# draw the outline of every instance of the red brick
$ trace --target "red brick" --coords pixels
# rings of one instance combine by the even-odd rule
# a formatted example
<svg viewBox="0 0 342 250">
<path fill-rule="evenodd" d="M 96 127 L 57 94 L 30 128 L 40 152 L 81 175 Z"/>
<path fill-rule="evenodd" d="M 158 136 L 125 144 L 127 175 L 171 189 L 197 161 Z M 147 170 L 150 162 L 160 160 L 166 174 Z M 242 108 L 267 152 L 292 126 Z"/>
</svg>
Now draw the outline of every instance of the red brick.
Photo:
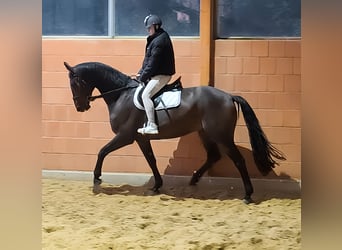
<svg viewBox="0 0 342 250">
<path fill-rule="evenodd" d="M 176 72 L 189 73 L 198 73 L 200 70 L 200 62 L 199 58 L 195 57 L 180 57 L 176 62 Z"/>
<path fill-rule="evenodd" d="M 268 77 L 267 90 L 271 92 L 276 92 L 283 91 L 284 89 L 284 76 L 282 75 L 269 75 L 268 74 L 267 79 Z"/>
<path fill-rule="evenodd" d="M 252 91 L 267 91 L 268 85 L 268 79 L 266 75 L 252 75 L 251 80 L 252 78 Z"/>
<path fill-rule="evenodd" d="M 216 40 L 215 43 L 215 56 L 219 57 L 224 56 L 235 56 L 235 41 L 227 40 Z"/>
<path fill-rule="evenodd" d="M 73 104 L 72 97 L 72 95 L 70 89 L 64 88 L 43 88 L 42 91 L 42 103 L 47 104 Z"/>
<path fill-rule="evenodd" d="M 252 41 L 252 56 L 268 56 L 269 51 L 268 45 L 268 41 L 266 40 L 256 40 Z"/>
<path fill-rule="evenodd" d="M 128 75 L 132 75 L 137 73 L 140 69 L 142 64 L 143 58 L 140 58 L 136 56 L 127 56 L 123 57 L 117 57 L 112 59 L 114 59 L 113 61 L 109 61 L 108 64 L 125 74 Z"/>
<path fill-rule="evenodd" d="M 240 41 L 236 41 L 236 56 L 251 56 L 252 54 L 252 42 L 247 40 L 238 40 Z"/>
<path fill-rule="evenodd" d="M 114 137 L 114 134 L 112 130 L 109 122 L 89 122 L 89 137 L 92 138 L 106 139 L 110 139 Z"/>
<path fill-rule="evenodd" d="M 242 58 L 227 58 L 227 68 L 226 72 L 229 73 L 236 73 L 238 74 L 242 73 L 243 67 L 243 62 Z"/>
<path fill-rule="evenodd" d="M 152 147 L 154 150 L 155 155 L 157 155 L 160 157 L 165 157 L 169 158 L 173 156 L 173 152 L 174 154 L 176 150 L 177 151 L 178 146 L 180 142 L 178 141 L 160 140 L 162 141 L 153 141 Z M 186 156 L 188 156 L 187 154 Z"/>
<path fill-rule="evenodd" d="M 257 115 L 257 116 L 259 120 L 263 125 L 264 126 L 282 126 L 283 124 L 283 116 L 284 116 L 282 111 L 266 109 L 259 109 Z"/>
<path fill-rule="evenodd" d="M 267 133 L 268 138 L 272 143 L 277 144 L 288 144 L 286 145 L 292 144 L 291 139 L 291 128 L 281 127 L 277 127 L 271 126 L 273 127 L 266 127 L 264 128 L 266 135 Z"/>
<path fill-rule="evenodd" d="M 236 74 L 235 79 L 236 90 L 244 92 L 248 92 L 252 91 L 254 82 L 253 84 L 252 76 L 250 75 L 237 75 Z"/>
<path fill-rule="evenodd" d="M 285 75 L 285 81 L 284 90 L 287 92 L 300 92 L 301 90 L 301 76 L 299 75 Z"/>
<path fill-rule="evenodd" d="M 292 127 L 298 127 L 298 129 L 301 125 L 301 114 L 300 110 L 285 110 L 284 113 L 284 117 L 283 126 Z"/>
<path fill-rule="evenodd" d="M 43 169 L 60 170 L 75 170 L 75 169 L 79 171 L 92 171 L 94 168 L 96 160 L 96 156 L 94 155 L 84 155 L 66 154 L 62 154 L 47 153 L 43 154 L 42 159 Z"/>
<path fill-rule="evenodd" d="M 300 40 L 296 40 L 294 41 L 287 41 L 285 44 L 285 57 L 301 57 L 301 42 Z"/>
<path fill-rule="evenodd" d="M 283 41 L 269 41 L 269 56 L 272 57 L 284 57 L 285 55 L 285 42 Z"/>
<path fill-rule="evenodd" d="M 301 94 L 299 93 L 288 93 L 290 94 L 284 93 L 278 93 L 280 94 L 275 94 L 276 98 L 276 104 L 275 108 L 282 110 L 295 109 L 299 110 L 301 107 Z"/>
<path fill-rule="evenodd" d="M 226 58 L 224 57 L 215 57 L 215 74 L 221 74 L 226 73 L 226 67 L 227 69 L 226 62 Z"/>
<path fill-rule="evenodd" d="M 259 73 L 259 58 L 255 57 L 247 57 L 243 58 L 243 73 L 250 74 L 255 74 Z"/>
<path fill-rule="evenodd" d="M 235 79 L 234 75 L 224 74 L 216 74 L 215 77 L 215 87 L 224 91 L 230 92 L 235 90 Z"/>
<path fill-rule="evenodd" d="M 260 67 L 260 73 L 263 74 L 275 74 L 276 72 L 276 59 L 274 58 L 267 57 L 265 58 L 261 58 L 259 59 Z"/>
<path fill-rule="evenodd" d="M 174 39 L 173 44 L 175 55 L 178 56 L 187 57 L 191 57 L 192 55 L 191 47 L 192 45 L 190 41 L 188 40 Z"/>
<path fill-rule="evenodd" d="M 292 74 L 293 72 L 293 59 L 291 58 L 277 58 L 277 64 L 276 73 L 279 74 Z"/>
<path fill-rule="evenodd" d="M 274 109 L 275 107 L 276 99 L 276 95 L 272 93 L 258 93 L 257 95 L 258 99 L 258 103 L 257 107 L 261 109 Z"/>
<path fill-rule="evenodd" d="M 114 39 L 113 50 L 112 55 L 119 56 L 143 56 L 145 51 L 145 47 L 146 41 L 145 39 Z"/>
<path fill-rule="evenodd" d="M 293 74 L 295 74 L 300 75 L 301 73 L 301 58 L 294 58 L 293 61 Z"/>
<path fill-rule="evenodd" d="M 199 86 L 199 82 L 200 82 L 199 78 L 199 74 L 191 73 L 183 73 L 180 75 L 179 73 L 179 76 L 181 76 L 183 87 L 194 87 Z"/>
<path fill-rule="evenodd" d="M 301 145 L 301 128 L 293 127 L 295 128 L 291 128 L 290 132 L 291 142 L 294 145 Z"/>
<path fill-rule="evenodd" d="M 82 119 L 83 113 L 76 112 L 76 110 L 73 105 L 67 105 L 47 104 L 42 104 L 42 119 L 45 120 L 72 121 L 70 120 L 77 121 L 83 120 Z"/>
<path fill-rule="evenodd" d="M 83 121 L 98 122 L 109 122 L 109 116 L 108 109 L 106 105 L 103 101 L 104 100 L 99 100 L 97 101 L 96 101 L 91 104 L 91 108 L 87 111 L 83 113 L 82 119 Z"/>
<path fill-rule="evenodd" d="M 290 144 L 288 145 L 283 145 L 282 147 L 283 151 L 285 154 L 288 162 L 300 162 L 301 160 L 301 146 L 299 145 L 294 145 Z"/>
<path fill-rule="evenodd" d="M 242 123 L 240 124 L 242 125 L 236 126 L 235 132 L 235 136 L 234 139 L 236 143 L 240 144 L 241 143 L 249 143 L 250 141 L 247 127 L 246 127 L 243 119 L 242 116 L 240 118 Z"/>
<path fill-rule="evenodd" d="M 47 122 L 47 121 L 42 122 L 43 136 L 52 137 L 62 137 L 85 138 L 89 137 L 89 123 L 79 122 L 71 122 L 51 121 Z"/>
<path fill-rule="evenodd" d="M 69 78 L 67 73 L 65 72 L 42 72 L 42 87 L 59 87 L 57 88 L 65 87 L 69 87 Z"/>
<path fill-rule="evenodd" d="M 199 40 L 192 40 L 188 41 L 191 42 L 191 56 L 194 57 L 199 57 L 201 53 L 201 45 Z"/>
</svg>

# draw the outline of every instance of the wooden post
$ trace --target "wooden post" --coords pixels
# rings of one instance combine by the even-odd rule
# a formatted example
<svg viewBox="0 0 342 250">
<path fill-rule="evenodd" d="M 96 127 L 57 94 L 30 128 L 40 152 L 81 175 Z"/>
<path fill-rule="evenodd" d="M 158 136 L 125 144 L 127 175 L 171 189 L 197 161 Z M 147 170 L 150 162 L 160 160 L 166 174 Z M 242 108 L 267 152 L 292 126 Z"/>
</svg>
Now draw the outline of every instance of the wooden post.
<svg viewBox="0 0 342 250">
<path fill-rule="evenodd" d="M 213 17 L 214 1 L 210 0 L 201 0 L 200 3 L 200 46 L 201 50 L 200 61 L 200 85 L 209 85 L 213 84 L 213 76 L 214 60 L 213 62 L 214 57 L 213 53 L 214 49 L 213 44 L 213 29 L 214 31 L 213 22 Z"/>
</svg>

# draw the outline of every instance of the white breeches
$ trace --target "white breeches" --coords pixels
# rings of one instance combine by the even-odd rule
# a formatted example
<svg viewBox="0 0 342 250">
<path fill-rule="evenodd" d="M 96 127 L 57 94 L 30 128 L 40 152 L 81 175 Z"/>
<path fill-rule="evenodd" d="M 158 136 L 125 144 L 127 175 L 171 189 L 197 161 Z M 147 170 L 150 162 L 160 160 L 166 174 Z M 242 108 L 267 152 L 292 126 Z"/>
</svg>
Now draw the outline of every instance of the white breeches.
<svg viewBox="0 0 342 250">
<path fill-rule="evenodd" d="M 170 81 L 171 77 L 172 76 L 166 75 L 158 75 L 153 77 L 152 77 L 150 81 L 149 81 L 142 94 L 142 98 L 146 113 L 148 120 L 148 122 L 152 122 L 155 123 L 154 105 L 152 100 L 151 99 L 152 95 L 153 96 L 163 87 Z"/>
</svg>

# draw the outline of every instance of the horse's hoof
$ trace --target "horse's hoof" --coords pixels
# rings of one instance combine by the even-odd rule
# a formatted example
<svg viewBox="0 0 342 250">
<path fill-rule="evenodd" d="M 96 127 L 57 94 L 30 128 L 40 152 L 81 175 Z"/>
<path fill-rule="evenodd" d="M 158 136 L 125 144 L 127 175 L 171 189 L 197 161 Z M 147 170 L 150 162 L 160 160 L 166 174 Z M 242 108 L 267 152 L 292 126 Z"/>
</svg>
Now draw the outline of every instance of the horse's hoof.
<svg viewBox="0 0 342 250">
<path fill-rule="evenodd" d="M 149 196 L 159 195 L 160 193 L 159 189 L 153 188 L 152 188 L 148 190 L 144 193 L 144 195 Z"/>
<path fill-rule="evenodd" d="M 244 203 L 248 205 L 248 204 L 253 203 L 255 202 L 249 197 L 245 197 L 243 200 Z"/>
<path fill-rule="evenodd" d="M 192 185 L 193 186 L 197 184 L 199 180 L 199 177 L 194 174 L 196 173 L 194 173 L 190 181 L 189 185 Z"/>
<path fill-rule="evenodd" d="M 194 186 L 197 184 L 198 180 L 191 179 L 191 182 L 190 180 L 189 185 Z"/>
<path fill-rule="evenodd" d="M 92 192 L 93 190 L 93 194 L 96 194 L 94 195 L 101 193 L 101 186 L 99 185 L 94 185 L 93 188 Z"/>
<path fill-rule="evenodd" d="M 100 178 L 94 178 L 94 181 L 93 179 L 94 186 L 97 185 L 101 185 L 102 181 Z"/>
<path fill-rule="evenodd" d="M 156 194 L 160 194 L 159 188 L 154 187 L 150 190 L 152 191 Z"/>
</svg>

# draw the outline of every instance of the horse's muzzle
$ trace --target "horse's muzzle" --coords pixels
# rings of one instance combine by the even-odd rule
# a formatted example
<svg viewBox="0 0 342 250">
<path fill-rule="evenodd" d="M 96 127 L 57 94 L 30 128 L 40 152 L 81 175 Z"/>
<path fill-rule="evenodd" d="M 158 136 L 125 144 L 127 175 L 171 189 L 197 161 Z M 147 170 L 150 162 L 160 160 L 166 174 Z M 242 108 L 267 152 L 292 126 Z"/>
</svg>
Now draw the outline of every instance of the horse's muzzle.
<svg viewBox="0 0 342 250">
<path fill-rule="evenodd" d="M 84 112 L 90 109 L 91 106 L 88 104 L 86 107 L 76 106 L 76 110 L 79 112 Z"/>
</svg>

